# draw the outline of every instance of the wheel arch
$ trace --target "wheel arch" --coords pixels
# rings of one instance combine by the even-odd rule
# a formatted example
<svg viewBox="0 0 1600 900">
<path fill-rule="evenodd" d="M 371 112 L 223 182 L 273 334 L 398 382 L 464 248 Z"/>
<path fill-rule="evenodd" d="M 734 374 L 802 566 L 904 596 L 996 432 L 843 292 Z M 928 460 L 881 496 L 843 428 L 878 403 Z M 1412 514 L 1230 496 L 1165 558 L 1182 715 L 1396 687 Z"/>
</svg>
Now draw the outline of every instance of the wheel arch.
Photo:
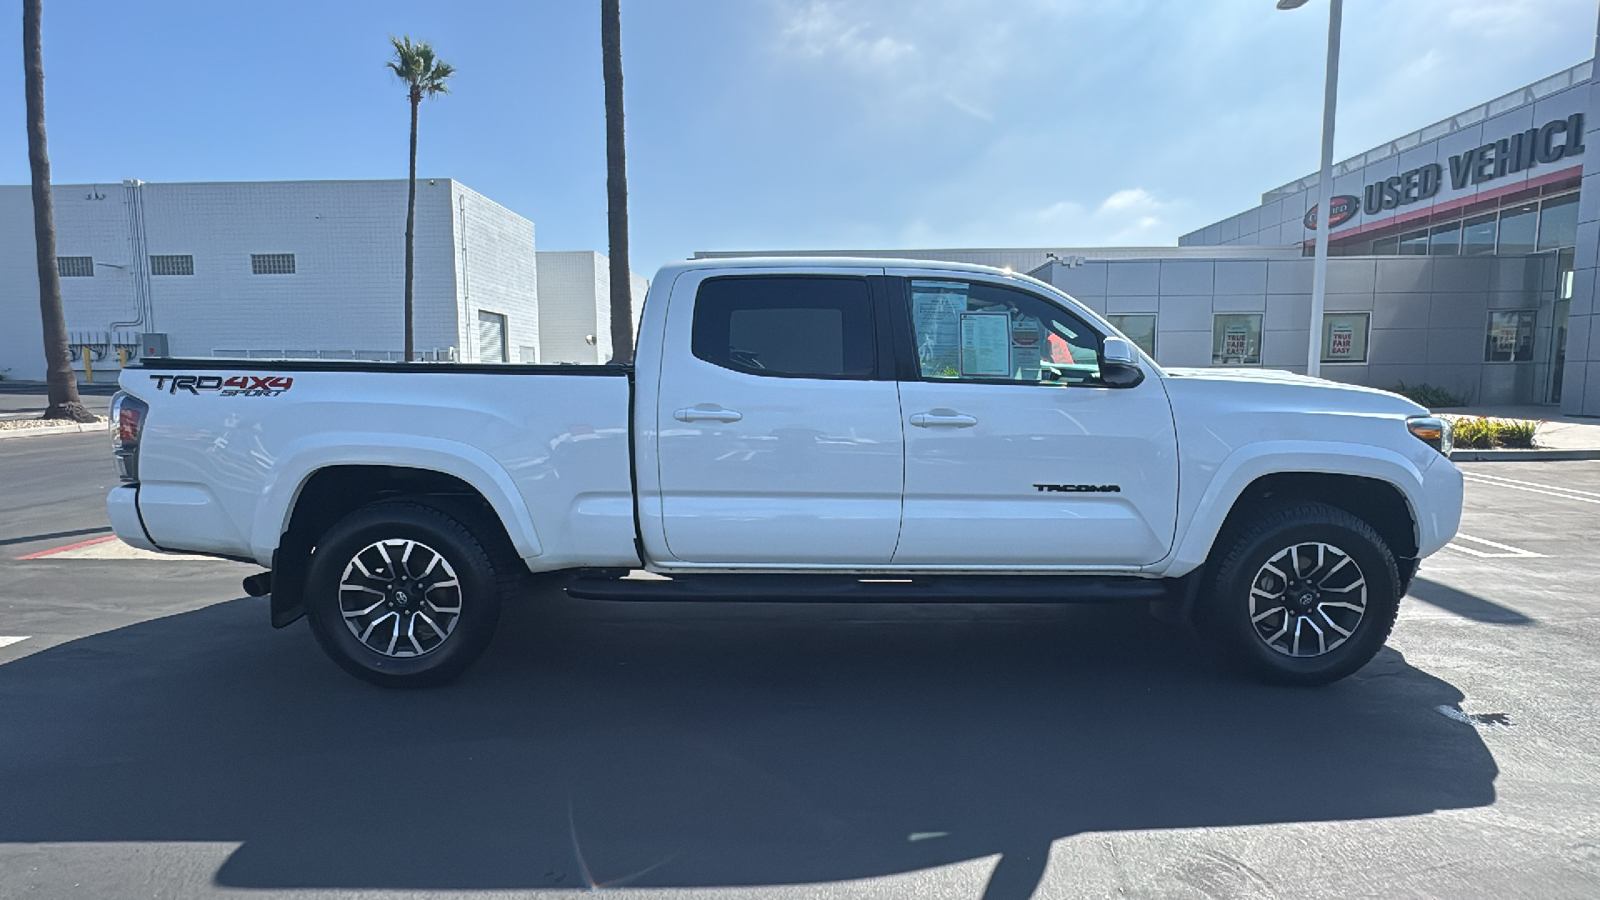
<svg viewBox="0 0 1600 900">
<path fill-rule="evenodd" d="M 527 559 L 543 552 L 524 505 L 517 499 L 508 477 L 500 470 L 504 483 L 467 457 L 451 457 L 436 453 L 431 460 L 412 458 L 399 462 L 378 460 L 354 461 L 348 448 L 319 465 L 312 462 L 301 465 L 293 478 L 283 478 L 266 489 L 267 500 L 259 506 L 253 542 L 257 558 L 271 567 L 271 619 L 274 627 L 284 627 L 302 616 L 304 587 L 316 541 L 329 525 L 358 508 L 388 497 L 413 496 L 426 498 L 461 517 L 471 517 L 490 530 L 483 538 L 505 554 Z"/>
<path fill-rule="evenodd" d="M 1221 467 L 1198 502 L 1176 549 L 1162 574 L 1181 575 L 1204 568 L 1225 529 L 1265 501 L 1275 497 L 1320 501 L 1347 511 L 1371 525 L 1390 546 L 1397 560 L 1409 560 L 1412 571 L 1420 548 L 1426 544 L 1425 523 L 1418 514 L 1424 496 L 1421 472 L 1404 456 L 1375 448 L 1288 447 L 1237 453 Z"/>
</svg>

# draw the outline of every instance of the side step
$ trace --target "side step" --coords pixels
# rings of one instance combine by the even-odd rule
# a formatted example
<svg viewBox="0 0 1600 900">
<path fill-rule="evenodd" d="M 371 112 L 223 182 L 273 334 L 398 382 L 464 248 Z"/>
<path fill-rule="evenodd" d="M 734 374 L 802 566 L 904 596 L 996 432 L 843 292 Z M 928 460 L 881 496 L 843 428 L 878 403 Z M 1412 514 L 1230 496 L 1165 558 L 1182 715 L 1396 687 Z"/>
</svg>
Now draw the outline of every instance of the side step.
<svg viewBox="0 0 1600 900">
<path fill-rule="evenodd" d="M 580 599 L 613 601 L 874 602 L 967 602 L 1044 603 L 1142 601 L 1170 599 L 1177 580 L 1116 576 L 997 576 L 963 575 L 938 576 L 736 575 L 731 574 L 636 578 L 579 577 L 566 586 L 567 594 Z"/>
</svg>

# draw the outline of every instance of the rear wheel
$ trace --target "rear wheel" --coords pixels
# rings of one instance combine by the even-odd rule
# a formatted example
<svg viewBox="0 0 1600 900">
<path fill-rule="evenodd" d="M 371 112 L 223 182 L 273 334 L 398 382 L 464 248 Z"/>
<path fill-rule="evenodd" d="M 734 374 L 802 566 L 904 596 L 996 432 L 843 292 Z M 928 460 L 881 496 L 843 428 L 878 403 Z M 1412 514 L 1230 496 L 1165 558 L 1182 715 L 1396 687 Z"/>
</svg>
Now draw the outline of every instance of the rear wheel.
<svg viewBox="0 0 1600 900">
<path fill-rule="evenodd" d="M 1229 660 L 1268 681 L 1306 685 L 1326 684 L 1350 675 L 1371 660 L 1387 640 L 1397 616 L 1400 594 L 1396 563 L 1388 546 L 1369 525 L 1345 511 L 1319 502 L 1295 501 L 1267 507 L 1219 541 L 1220 558 L 1199 617 L 1200 624 Z"/>
<path fill-rule="evenodd" d="M 387 500 L 357 510 L 335 524 L 320 539 L 306 580 L 306 616 L 321 647 L 345 670 L 368 681 L 391 687 L 427 686 L 449 681 L 469 666 L 487 647 L 499 618 L 501 597 L 510 566 L 497 564 L 470 527 L 452 514 L 423 502 Z"/>
</svg>

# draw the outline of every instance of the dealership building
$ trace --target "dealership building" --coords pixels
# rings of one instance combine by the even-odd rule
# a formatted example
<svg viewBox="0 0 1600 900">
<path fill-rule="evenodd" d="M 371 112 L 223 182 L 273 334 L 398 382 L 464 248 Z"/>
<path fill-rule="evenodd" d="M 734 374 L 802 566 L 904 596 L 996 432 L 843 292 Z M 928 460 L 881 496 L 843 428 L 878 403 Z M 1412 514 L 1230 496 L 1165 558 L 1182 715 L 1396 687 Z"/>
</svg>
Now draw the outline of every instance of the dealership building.
<svg viewBox="0 0 1600 900">
<path fill-rule="evenodd" d="M 1180 237 L 1178 247 L 815 251 L 815 255 L 878 256 L 947 260 L 1005 267 L 1051 282 L 1103 314 L 1163 364 L 1171 366 L 1260 366 L 1305 372 L 1310 340 L 1321 343 L 1322 377 L 1388 389 L 1402 385 L 1434 385 L 1477 405 L 1547 404 L 1573 414 L 1600 415 L 1600 335 L 1591 336 L 1596 260 L 1600 240 L 1600 143 L 1600 110 L 1591 99 L 1592 62 L 1586 62 L 1371 149 L 1335 165 L 1325 314 L 1314 330 L 1309 322 L 1318 179 L 1315 174 L 1265 192 L 1252 208 Z M 702 257 L 754 254 L 705 252 Z"/>
<path fill-rule="evenodd" d="M 403 354 L 404 226 L 408 185 L 405 180 L 225 183 L 143 183 L 54 185 L 59 278 L 74 364 L 82 377 L 111 381 L 122 363 L 148 353 L 195 357 L 398 360 Z M 610 358 L 607 258 L 595 252 L 537 252 L 534 223 L 451 179 L 418 179 L 415 228 L 414 345 L 422 359 L 479 362 L 595 363 Z M 0 376 L 18 380 L 42 380 L 44 373 L 30 188 L 0 186 L 0 282 L 8 285 L 0 310 Z M 637 310 L 648 282 L 635 276 L 632 287 Z"/>
</svg>

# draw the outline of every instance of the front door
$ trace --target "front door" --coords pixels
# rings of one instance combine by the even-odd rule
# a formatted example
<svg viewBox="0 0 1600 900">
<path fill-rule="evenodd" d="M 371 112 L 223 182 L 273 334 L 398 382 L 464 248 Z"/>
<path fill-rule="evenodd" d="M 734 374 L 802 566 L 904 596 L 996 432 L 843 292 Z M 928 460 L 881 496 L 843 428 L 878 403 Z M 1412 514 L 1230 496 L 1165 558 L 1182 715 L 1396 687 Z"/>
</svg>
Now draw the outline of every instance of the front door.
<svg viewBox="0 0 1600 900">
<path fill-rule="evenodd" d="M 1175 527 L 1177 488 L 1176 440 L 1169 402 L 1159 376 L 1131 388 L 1108 388 L 1099 378 L 1100 332 L 1044 294 L 980 278 L 943 278 L 903 271 L 901 343 L 915 359 L 900 386 L 906 438 L 905 499 L 896 564 L 934 566 L 1134 567 L 1156 562 L 1170 551 Z"/>
<path fill-rule="evenodd" d="M 662 369 L 657 416 L 662 519 L 667 548 L 678 561 L 715 564 L 885 565 L 892 559 L 899 527 L 904 458 L 900 408 L 892 371 L 878 362 L 878 323 L 868 279 L 883 271 L 841 269 L 822 275 L 738 274 L 685 277 L 672 288 L 664 347 L 679 348 Z"/>
</svg>

